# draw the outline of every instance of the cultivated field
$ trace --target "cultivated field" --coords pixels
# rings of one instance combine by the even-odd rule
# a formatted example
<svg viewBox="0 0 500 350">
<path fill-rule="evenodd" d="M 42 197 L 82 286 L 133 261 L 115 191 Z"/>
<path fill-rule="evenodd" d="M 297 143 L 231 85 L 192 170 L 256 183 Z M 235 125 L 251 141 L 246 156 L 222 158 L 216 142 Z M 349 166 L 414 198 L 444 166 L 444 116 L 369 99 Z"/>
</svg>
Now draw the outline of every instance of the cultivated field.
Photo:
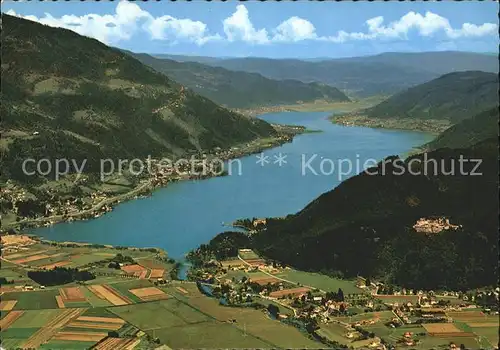
<svg viewBox="0 0 500 350">
<path fill-rule="evenodd" d="M 2 301 L 16 300 L 17 302 L 14 306 L 13 310 L 22 310 L 45 309 L 53 309 L 58 308 L 55 296 L 59 294 L 57 290 L 46 290 L 42 291 L 14 292 L 4 293 L 2 296 Z"/>
<path fill-rule="evenodd" d="M 119 330 L 125 323 L 125 321 L 119 318 L 113 317 L 114 318 L 104 317 L 81 316 L 66 325 L 68 327 L 82 329 L 110 330 Z"/>
<path fill-rule="evenodd" d="M 130 292 L 140 298 L 141 300 L 146 301 L 165 299 L 168 297 L 163 291 L 155 287 L 144 287 L 146 288 L 131 289 Z"/>
<path fill-rule="evenodd" d="M 268 284 L 268 283 L 272 284 L 281 282 L 280 281 L 278 278 L 266 276 L 266 277 L 257 278 L 251 277 L 250 280 L 251 281 L 263 286 Z"/>
<path fill-rule="evenodd" d="M 86 301 L 86 299 L 80 287 L 69 287 L 65 288 L 60 288 L 59 291 L 60 295 L 63 300 L 64 301 L 73 302 Z"/>
<path fill-rule="evenodd" d="M 108 301 L 114 305 L 122 305 L 131 304 L 132 302 L 131 300 L 119 294 L 116 290 L 111 287 L 107 285 L 91 285 L 87 287 L 91 291 L 99 298 L 104 299 Z"/>
<path fill-rule="evenodd" d="M 222 266 L 226 268 L 228 267 L 232 267 L 243 266 L 244 264 L 244 262 L 239 259 L 235 259 L 233 260 L 229 260 L 221 261 Z"/>
<path fill-rule="evenodd" d="M 0 320 L 0 328 L 2 331 L 9 328 L 16 320 L 22 316 L 23 312 L 24 311 L 10 311 L 5 317 Z"/>
<path fill-rule="evenodd" d="M 148 275 L 148 269 L 140 265 L 136 264 L 132 265 L 127 265 L 120 268 L 126 273 L 137 277 L 143 279 Z"/>
<path fill-rule="evenodd" d="M 53 245 L 48 242 L 42 241 L 33 241 L 31 245 L 21 246 L 11 245 L 7 251 L 2 253 L 2 258 L 15 265 L 21 265 L 30 266 L 43 269 L 51 269 L 58 266 L 73 267 L 77 267 L 89 265 L 108 259 L 119 253 L 129 256 L 136 259 L 143 259 L 147 262 L 147 258 L 152 256 L 151 252 L 134 249 L 115 249 L 111 247 L 96 248 L 83 244 L 72 245 L 67 246 L 63 243 Z M 161 266 L 157 268 L 165 268 L 168 264 Z"/>
<path fill-rule="evenodd" d="M 213 322 L 207 322 L 200 324 L 196 324 L 180 327 L 162 328 L 148 333 L 159 338 L 162 343 L 168 344 L 169 347 L 176 349 L 196 349 L 207 348 L 211 349 L 220 348 L 273 348 L 272 345 L 238 329 L 228 324 L 220 324 Z"/>
<path fill-rule="evenodd" d="M 238 252 L 239 257 L 244 260 L 253 260 L 260 259 L 260 258 L 256 253 L 251 250 L 247 249 L 240 249 Z"/>
<path fill-rule="evenodd" d="M 296 287 L 298 288 L 285 289 L 276 291 L 269 293 L 269 296 L 272 297 L 277 298 L 281 298 L 290 295 L 298 296 L 302 294 L 304 294 L 311 290 L 310 288 L 304 287 Z"/>
<path fill-rule="evenodd" d="M 182 287 L 176 287 L 177 290 L 181 292 L 181 293 L 186 295 L 190 293 L 184 288 Z"/>
<path fill-rule="evenodd" d="M 346 328 L 338 324 L 334 323 L 330 323 L 328 324 L 323 324 L 320 326 L 320 330 L 317 331 L 320 335 L 325 337 L 331 341 L 334 341 L 345 345 L 349 344 L 352 340 L 345 336 L 348 332 Z"/>
<path fill-rule="evenodd" d="M 455 311 L 451 312 L 446 312 L 447 315 L 455 320 L 465 322 L 483 322 L 487 321 L 487 315 L 480 311 Z"/>
<path fill-rule="evenodd" d="M 67 309 L 55 316 L 29 338 L 27 340 L 23 345 L 23 347 L 28 348 L 38 348 L 42 344 L 46 342 L 53 337 L 56 333 L 73 319 L 74 319 L 81 315 L 86 309 Z"/>
<path fill-rule="evenodd" d="M 392 319 L 395 315 L 390 311 L 381 311 L 379 312 L 374 312 L 362 313 L 349 317 L 345 316 L 339 317 L 333 317 L 333 319 L 347 323 L 351 323 L 367 321 L 372 320 L 376 322 L 386 322 Z"/>
<path fill-rule="evenodd" d="M 59 331 L 50 339 L 59 340 L 80 341 L 95 342 L 99 341 L 107 336 L 107 332 L 79 332 Z"/>
<path fill-rule="evenodd" d="M 413 304 L 414 304 L 419 301 L 418 300 L 418 296 L 414 295 L 403 295 L 399 296 L 391 295 L 376 295 L 375 297 L 383 302 L 383 303 L 390 304 L 398 303 L 399 304 L 411 302 Z"/>
<path fill-rule="evenodd" d="M 154 279 L 159 278 L 163 278 L 164 274 L 165 274 L 165 270 L 163 269 L 151 269 L 150 275 L 147 277 L 150 278 Z"/>
<path fill-rule="evenodd" d="M 145 331 L 161 328 L 183 326 L 187 324 L 182 318 L 170 312 L 159 303 L 155 302 L 151 303 L 133 305 L 118 307 L 109 310 L 128 322 Z"/>
<path fill-rule="evenodd" d="M 293 270 L 286 270 L 276 275 L 278 277 L 294 282 L 299 283 L 305 286 L 309 286 L 315 288 L 325 291 L 332 291 L 337 292 L 340 287 L 343 291 L 344 295 L 351 294 L 365 293 L 362 289 L 357 288 L 355 285 L 355 281 L 351 281 L 332 278 L 328 276 L 316 273 L 305 272 L 291 269 Z"/>
<path fill-rule="evenodd" d="M 428 333 L 432 335 L 435 335 L 443 333 L 460 333 L 461 331 L 454 324 L 450 323 L 429 323 L 427 324 L 423 324 L 423 326 Z"/>
<path fill-rule="evenodd" d="M 17 302 L 17 300 L 9 300 L 5 301 L 0 301 L 0 310 L 3 311 L 9 311 L 13 309 Z"/>
<path fill-rule="evenodd" d="M 139 341 L 140 343 L 140 339 L 128 338 L 115 338 L 109 337 L 99 343 L 95 346 L 95 350 L 103 350 L 126 349 L 132 349 L 136 346 Z"/>
<path fill-rule="evenodd" d="M 472 332 L 477 335 L 485 338 L 480 338 L 483 345 L 486 338 L 488 343 L 491 346 L 499 344 L 499 335 L 498 331 L 499 327 L 499 319 L 497 315 L 487 315 L 480 311 L 456 311 L 454 312 L 447 312 L 448 316 L 453 318 L 458 323 L 463 324 L 466 332 Z"/>
</svg>

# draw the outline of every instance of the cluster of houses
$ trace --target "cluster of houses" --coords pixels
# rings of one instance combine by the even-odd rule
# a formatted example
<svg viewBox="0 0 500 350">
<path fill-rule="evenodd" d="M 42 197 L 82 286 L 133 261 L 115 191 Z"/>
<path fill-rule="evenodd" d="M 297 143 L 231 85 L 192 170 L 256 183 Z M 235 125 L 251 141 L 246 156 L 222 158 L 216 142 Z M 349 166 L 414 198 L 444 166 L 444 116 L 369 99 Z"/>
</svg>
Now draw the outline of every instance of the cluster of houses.
<svg viewBox="0 0 500 350">
<path fill-rule="evenodd" d="M 445 230 L 456 230 L 462 226 L 456 225 L 450 223 L 449 219 L 444 217 L 439 217 L 437 218 L 421 218 L 413 225 L 413 229 L 417 232 L 426 233 L 437 233 L 441 232 Z"/>
</svg>

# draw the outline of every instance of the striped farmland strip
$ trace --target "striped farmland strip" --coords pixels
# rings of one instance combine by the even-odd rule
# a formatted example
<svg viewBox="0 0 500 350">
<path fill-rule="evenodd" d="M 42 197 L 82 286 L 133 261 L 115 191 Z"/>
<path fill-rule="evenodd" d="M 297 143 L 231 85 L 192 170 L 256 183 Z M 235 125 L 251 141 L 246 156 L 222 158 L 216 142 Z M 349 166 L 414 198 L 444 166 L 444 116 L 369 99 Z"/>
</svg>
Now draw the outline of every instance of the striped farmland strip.
<svg viewBox="0 0 500 350">
<path fill-rule="evenodd" d="M 67 309 L 58 315 L 48 322 L 45 326 L 41 328 L 36 332 L 23 344 L 23 348 L 39 348 L 41 344 L 46 343 L 50 339 L 62 328 L 72 320 L 76 318 L 86 311 L 86 308 L 80 308 L 76 309 Z"/>
</svg>

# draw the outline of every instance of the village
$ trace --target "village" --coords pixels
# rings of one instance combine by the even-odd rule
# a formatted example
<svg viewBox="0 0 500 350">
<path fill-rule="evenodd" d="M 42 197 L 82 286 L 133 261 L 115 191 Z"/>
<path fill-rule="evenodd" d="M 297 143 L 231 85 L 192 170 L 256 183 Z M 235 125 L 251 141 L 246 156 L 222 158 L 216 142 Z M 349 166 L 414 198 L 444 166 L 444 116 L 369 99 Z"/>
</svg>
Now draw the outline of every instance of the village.
<svg viewBox="0 0 500 350">
<path fill-rule="evenodd" d="M 245 310 L 260 313 L 272 322 L 300 330 L 305 336 L 330 347 L 385 349 L 458 349 L 462 345 L 474 350 L 473 344 L 490 349 L 498 340 L 498 311 L 499 289 L 468 291 L 429 291 L 400 288 L 361 276 L 351 280 L 339 279 L 320 274 L 301 271 L 274 261 L 267 261 L 248 248 L 238 248 L 236 257 L 219 261 L 212 259 L 189 273 L 190 281 L 177 281 L 177 263 L 155 248 L 138 249 L 71 243 L 55 243 L 20 235 L 3 235 L 2 240 L 2 312 L 10 312 L 11 316 L 21 315 L 24 309 L 87 307 L 105 305 L 120 313 L 121 307 L 137 303 L 137 312 L 146 305 L 141 303 L 162 300 L 178 294 L 180 299 L 189 294 L 200 293 L 205 295 L 203 300 L 196 296 L 191 301 L 212 309 L 218 304 L 217 313 L 222 321 L 238 327 L 244 326 L 236 315 Z M 57 287 L 31 280 L 34 271 L 54 271 L 62 268 L 71 270 L 74 266 L 95 276 L 90 280 Z M 61 337 L 77 337 L 76 333 L 69 334 L 62 330 Z M 104 332 L 99 339 L 106 339 Z"/>
<path fill-rule="evenodd" d="M 239 249 L 237 258 L 223 261 L 211 260 L 192 277 L 211 287 L 209 295 L 218 298 L 225 304 L 234 306 L 262 308 L 274 318 L 286 323 L 301 323 L 316 336 L 331 344 L 339 344 L 354 348 L 365 347 L 376 349 L 399 348 L 411 348 L 446 340 L 450 340 L 446 344 L 448 349 L 459 348 L 462 343 L 478 337 L 473 331 L 477 327 L 497 325 L 493 320 L 498 318 L 498 307 L 487 305 L 498 305 L 500 289 L 465 293 L 456 291 L 429 291 L 400 288 L 358 276 L 357 280 L 345 281 L 324 276 L 308 274 L 280 264 L 262 259 L 250 249 Z"/>
<path fill-rule="evenodd" d="M 291 141 L 295 135 L 306 130 L 302 127 L 281 125 L 276 127 L 277 132 L 276 136 L 268 139 L 261 139 L 225 149 L 216 147 L 210 151 L 189 150 L 184 156 L 173 161 L 169 159 L 148 157 L 140 162 L 138 169 L 130 163 L 124 163 L 120 160 L 112 167 L 117 170 L 100 179 L 98 174 L 67 174 L 57 181 L 46 179 L 36 186 L 23 186 L 9 179 L 2 188 L 0 194 L 2 226 L 2 232 L 17 228 L 49 226 L 58 222 L 97 218 L 113 210 L 114 206 L 124 201 L 148 195 L 155 189 L 177 181 L 227 175 L 228 171 L 224 166 L 224 162 L 261 151 Z"/>
</svg>

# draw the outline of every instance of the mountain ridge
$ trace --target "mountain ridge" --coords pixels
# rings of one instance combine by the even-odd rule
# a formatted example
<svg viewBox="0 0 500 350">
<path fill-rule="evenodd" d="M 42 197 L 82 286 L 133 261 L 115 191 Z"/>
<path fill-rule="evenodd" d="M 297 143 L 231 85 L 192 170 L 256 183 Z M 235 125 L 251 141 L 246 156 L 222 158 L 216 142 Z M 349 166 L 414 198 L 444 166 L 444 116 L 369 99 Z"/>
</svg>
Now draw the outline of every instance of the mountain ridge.
<svg viewBox="0 0 500 350">
<path fill-rule="evenodd" d="M 112 158 L 159 156 L 177 156 L 191 150 L 208 150 L 218 147 L 226 148 L 232 145 L 276 134 L 274 128 L 266 122 L 232 112 L 195 93 L 120 51 L 109 47 L 94 39 L 81 36 L 70 30 L 55 28 L 2 13 L 2 107 L 2 177 L 27 180 L 20 170 L 20 163 L 27 158 L 74 158 L 78 160 L 89 159 L 89 171 L 95 171 L 99 159 Z"/>
<path fill-rule="evenodd" d="M 260 74 L 228 70 L 221 67 L 214 67 L 204 63 L 192 62 L 180 62 L 164 58 L 160 59 L 146 54 L 126 52 L 152 68 L 171 77 L 178 82 L 190 88 L 194 91 L 212 100 L 229 108 L 247 108 L 299 103 L 320 100 L 335 102 L 348 102 L 349 98 L 337 88 L 316 82 L 306 83 L 296 80 L 275 80 L 266 78 Z"/>
<path fill-rule="evenodd" d="M 201 58 L 178 55 L 171 55 L 170 58 L 185 61 L 196 61 L 213 66 L 217 66 L 231 70 L 258 73 L 270 79 L 294 79 L 306 82 L 316 81 L 340 88 L 358 97 L 363 97 L 379 94 L 392 94 L 418 84 L 426 82 L 453 71 L 479 70 L 498 73 L 498 63 L 495 56 L 480 53 L 452 51 L 414 53 L 408 52 L 384 53 L 375 55 L 345 58 L 330 58 L 322 60 L 304 59 L 248 57 L 228 58 L 213 58 L 205 57 Z"/>
<path fill-rule="evenodd" d="M 418 119 L 442 119 L 457 122 L 480 112 L 498 105 L 498 75 L 480 71 L 465 71 L 448 73 L 430 81 L 410 88 L 392 96 L 386 100 L 360 113 L 366 114 L 368 118 L 398 118 L 403 119 L 407 118 Z"/>
<path fill-rule="evenodd" d="M 496 107 L 478 114 L 470 118 L 465 119 L 449 128 L 436 137 L 436 138 L 422 147 L 429 150 L 435 150 L 441 148 L 463 148 L 471 146 L 477 143 L 490 138 L 498 137 L 499 112 L 498 107 Z"/>
</svg>

